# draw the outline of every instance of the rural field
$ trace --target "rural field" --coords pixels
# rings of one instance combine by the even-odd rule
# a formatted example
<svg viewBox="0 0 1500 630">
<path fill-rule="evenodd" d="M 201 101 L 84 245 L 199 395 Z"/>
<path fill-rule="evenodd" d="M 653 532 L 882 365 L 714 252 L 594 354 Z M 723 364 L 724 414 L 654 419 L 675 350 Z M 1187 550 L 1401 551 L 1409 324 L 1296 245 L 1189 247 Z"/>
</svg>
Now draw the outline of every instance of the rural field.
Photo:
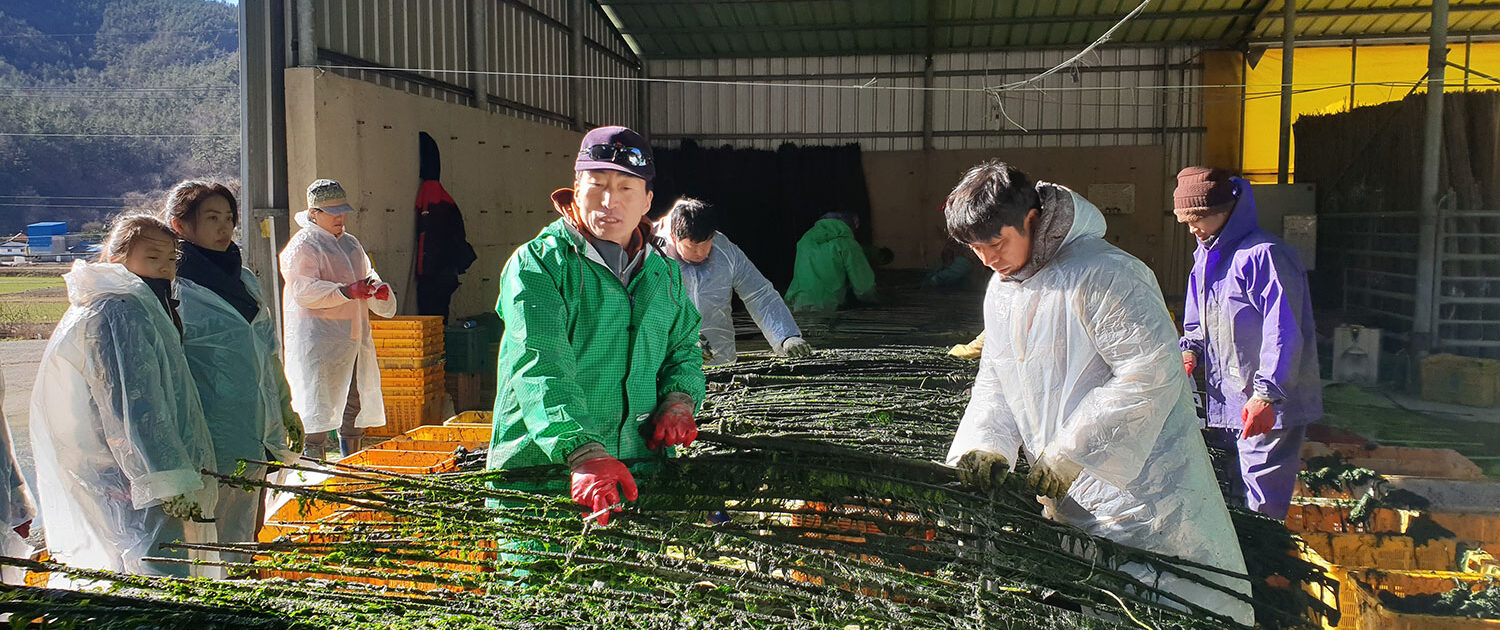
<svg viewBox="0 0 1500 630">
<path fill-rule="evenodd" d="M 35 339 L 46 338 L 68 307 L 66 291 L 61 275 L 66 269 L 65 265 L 0 270 L 0 339 Z"/>
</svg>

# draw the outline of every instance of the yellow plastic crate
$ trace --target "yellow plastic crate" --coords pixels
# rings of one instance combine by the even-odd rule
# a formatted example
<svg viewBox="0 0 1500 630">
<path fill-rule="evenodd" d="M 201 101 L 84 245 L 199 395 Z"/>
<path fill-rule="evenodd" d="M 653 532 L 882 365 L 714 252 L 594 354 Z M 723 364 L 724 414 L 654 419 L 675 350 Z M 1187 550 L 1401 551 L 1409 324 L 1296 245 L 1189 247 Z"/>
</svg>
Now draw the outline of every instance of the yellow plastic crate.
<svg viewBox="0 0 1500 630">
<path fill-rule="evenodd" d="M 442 353 L 444 345 L 442 338 L 406 337 L 376 337 L 373 342 L 377 350 L 377 355 L 384 355 L 386 350 L 421 350 L 418 356 Z"/>
<path fill-rule="evenodd" d="M 1335 626 L 1324 624 L 1328 628 L 1352 628 L 1351 622 L 1359 616 L 1352 573 L 1368 570 L 1389 571 L 1452 571 L 1458 568 L 1457 545 L 1454 539 L 1433 540 L 1417 546 L 1411 537 L 1399 535 L 1345 534 L 1302 534 L 1299 555 L 1305 560 L 1324 569 L 1328 577 L 1335 581 L 1336 586 L 1329 587 L 1319 583 L 1308 583 L 1303 586 L 1308 593 L 1340 611 L 1341 621 Z"/>
<path fill-rule="evenodd" d="M 1350 587 L 1347 591 L 1352 601 L 1348 608 L 1352 613 L 1338 627 L 1359 630 L 1500 630 L 1500 620 L 1492 620 L 1457 617 L 1399 613 L 1386 608 L 1380 601 L 1379 593 L 1388 592 L 1399 596 L 1440 594 L 1452 590 L 1458 583 L 1478 587 L 1488 586 L 1490 579 L 1480 575 L 1451 572 L 1420 571 L 1380 571 L 1364 570 L 1349 572 Z"/>
<path fill-rule="evenodd" d="M 1436 354 L 1423 359 L 1421 367 L 1421 384 L 1422 396 L 1425 400 L 1479 407 L 1500 407 L 1500 361 L 1457 356 L 1450 354 Z"/>
<path fill-rule="evenodd" d="M 445 425 L 438 426 L 423 426 L 407 431 L 404 436 L 413 440 L 434 441 L 478 442 L 488 444 L 491 440 L 493 431 L 490 425 L 473 424 L 469 425 Z"/>
<path fill-rule="evenodd" d="M 381 331 L 400 331 L 426 333 L 434 330 L 441 332 L 444 325 L 442 316 L 397 316 L 390 318 L 384 318 L 372 315 L 370 319 L 372 330 Z"/>
<path fill-rule="evenodd" d="M 1310 458 L 1335 454 L 1342 455 L 1352 466 L 1368 468 L 1384 476 L 1407 476 L 1439 479 L 1476 480 L 1485 478 L 1483 469 L 1463 455 L 1452 449 L 1413 447 L 1375 446 L 1356 444 L 1326 444 L 1318 442 L 1305 442 L 1300 455 L 1304 461 Z"/>
<path fill-rule="evenodd" d="M 377 350 L 377 362 L 381 370 L 417 370 L 431 368 L 437 366 L 443 366 L 446 358 L 442 352 L 419 356 L 382 356 Z"/>
<path fill-rule="evenodd" d="M 434 424 L 441 421 L 442 397 L 438 396 L 427 399 L 420 397 L 396 397 L 386 396 L 384 400 L 386 415 L 386 424 L 379 427 L 370 427 L 366 429 L 366 435 L 377 437 L 393 437 L 424 424 Z"/>
<path fill-rule="evenodd" d="M 421 386 L 433 383 L 443 383 L 446 378 L 446 372 L 441 364 L 420 368 L 382 368 L 380 372 L 382 385 L 389 384 L 396 387 L 412 387 Z"/>
<path fill-rule="evenodd" d="M 341 464 L 372 468 L 392 473 L 409 474 L 425 474 L 452 471 L 455 457 L 452 453 L 425 451 L 390 449 L 365 449 L 340 460 Z"/>
</svg>

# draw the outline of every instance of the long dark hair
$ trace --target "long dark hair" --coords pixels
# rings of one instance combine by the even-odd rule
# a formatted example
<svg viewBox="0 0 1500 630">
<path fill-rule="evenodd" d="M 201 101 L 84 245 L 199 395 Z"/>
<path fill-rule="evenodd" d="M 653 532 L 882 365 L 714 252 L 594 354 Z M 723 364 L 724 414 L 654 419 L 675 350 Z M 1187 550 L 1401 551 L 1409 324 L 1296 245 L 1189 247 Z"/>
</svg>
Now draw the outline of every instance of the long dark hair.
<svg viewBox="0 0 1500 630">
<path fill-rule="evenodd" d="M 195 224 L 200 205 L 207 199 L 215 195 L 221 196 L 227 201 L 231 211 L 233 221 L 237 223 L 239 219 L 237 201 L 229 188 L 221 183 L 198 180 L 186 180 L 179 183 L 169 192 L 163 209 L 161 218 L 169 224 L 174 220 L 190 225 Z"/>
</svg>

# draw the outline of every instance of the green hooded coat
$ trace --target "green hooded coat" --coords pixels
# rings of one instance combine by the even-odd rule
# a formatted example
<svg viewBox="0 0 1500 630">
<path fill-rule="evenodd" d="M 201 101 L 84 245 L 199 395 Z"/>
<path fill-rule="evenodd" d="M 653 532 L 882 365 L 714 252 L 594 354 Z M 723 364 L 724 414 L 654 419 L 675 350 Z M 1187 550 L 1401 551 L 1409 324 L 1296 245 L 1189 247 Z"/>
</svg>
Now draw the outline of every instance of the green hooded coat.
<svg viewBox="0 0 1500 630">
<path fill-rule="evenodd" d="M 834 310 L 845 302 L 847 290 L 852 289 L 856 296 L 867 299 L 873 296 L 875 289 L 875 278 L 866 256 L 848 224 L 838 219 L 821 219 L 798 240 L 793 278 L 786 294 L 786 301 L 793 311 Z"/>
<path fill-rule="evenodd" d="M 701 351 L 698 347 L 700 317 L 683 287 L 679 267 L 649 244 L 639 268 L 626 286 L 609 270 L 581 234 L 559 218 L 514 252 L 502 272 L 497 310 L 505 325 L 498 360 L 497 397 L 494 408 L 494 431 L 487 460 L 490 470 L 564 463 L 571 452 L 590 442 L 600 442 L 611 455 L 620 459 L 642 458 L 649 454 L 639 428 L 666 393 L 679 392 L 690 396 L 701 406 L 705 388 Z"/>
</svg>

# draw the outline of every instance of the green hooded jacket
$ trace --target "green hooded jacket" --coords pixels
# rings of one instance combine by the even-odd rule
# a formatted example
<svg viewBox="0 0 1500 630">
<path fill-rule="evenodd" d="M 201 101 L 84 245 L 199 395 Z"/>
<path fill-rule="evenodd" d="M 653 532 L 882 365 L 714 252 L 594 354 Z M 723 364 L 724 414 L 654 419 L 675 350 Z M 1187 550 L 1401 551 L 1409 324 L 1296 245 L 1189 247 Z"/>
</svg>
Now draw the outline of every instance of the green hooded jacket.
<svg viewBox="0 0 1500 630">
<path fill-rule="evenodd" d="M 848 224 L 838 219 L 821 219 L 798 240 L 793 278 L 785 297 L 790 308 L 795 311 L 834 310 L 845 302 L 847 291 L 852 288 L 855 295 L 865 299 L 873 297 L 875 289 L 874 274 L 864 253 Z"/>
<path fill-rule="evenodd" d="M 494 408 L 494 431 L 488 455 L 489 469 L 509 469 L 565 462 L 570 452 L 590 442 L 600 442 L 611 455 L 620 459 L 642 458 L 649 454 L 639 428 L 665 394 L 679 392 L 691 396 L 701 406 L 705 388 L 701 351 L 698 347 L 700 317 L 682 285 L 680 268 L 648 243 L 642 264 L 626 286 L 607 268 L 581 234 L 559 218 L 512 254 L 502 272 L 497 310 L 505 326 L 498 359 L 497 397 Z"/>
</svg>

